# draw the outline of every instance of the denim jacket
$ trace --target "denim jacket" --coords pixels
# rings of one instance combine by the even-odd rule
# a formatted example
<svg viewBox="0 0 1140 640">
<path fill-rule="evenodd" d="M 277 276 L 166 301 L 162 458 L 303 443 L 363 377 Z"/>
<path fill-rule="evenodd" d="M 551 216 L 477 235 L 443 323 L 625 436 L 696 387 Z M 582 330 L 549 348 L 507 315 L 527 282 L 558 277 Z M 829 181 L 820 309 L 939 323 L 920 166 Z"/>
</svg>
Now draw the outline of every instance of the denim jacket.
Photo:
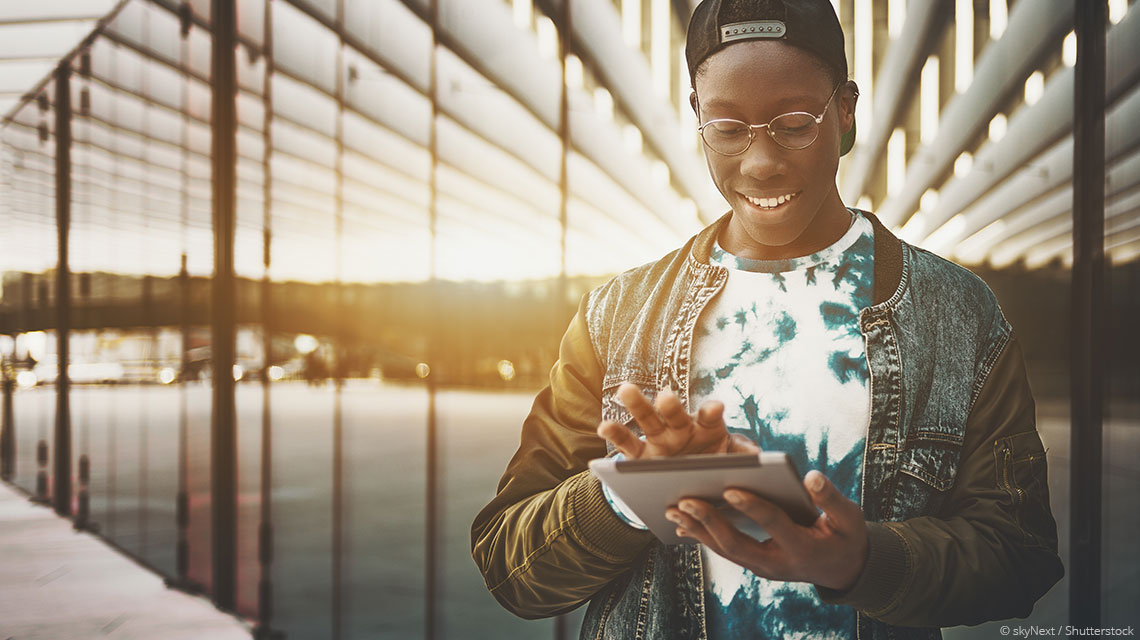
<svg viewBox="0 0 1140 640">
<path fill-rule="evenodd" d="M 940 627 L 1029 615 L 1036 600 L 1064 575 L 1056 550 L 1056 527 L 1049 507 L 1045 453 L 1036 429 L 1034 405 L 1019 344 L 989 288 L 972 272 L 894 237 L 872 214 L 864 212 L 875 228 L 874 302 L 858 316 L 870 373 L 871 417 L 866 437 L 861 502 L 868 523 L 869 553 L 865 570 L 854 586 L 843 593 L 817 586 L 823 600 L 856 608 L 859 639 L 938 638 Z M 637 426 L 615 396 L 618 385 L 633 381 L 651 399 L 659 389 L 673 388 L 688 408 L 692 341 L 697 318 L 727 280 L 727 269 L 708 263 L 709 249 L 731 212 L 659 261 L 625 272 L 585 297 L 562 342 L 549 386 L 539 394 L 523 426 L 521 444 L 499 484 L 497 495 L 477 516 L 472 527 L 472 553 L 491 593 L 506 608 L 526 619 L 556 615 L 590 601 L 580 636 L 584 639 L 706 639 L 702 562 L 698 545 L 667 546 L 622 522 L 603 499 L 598 481 L 586 470 L 588 460 L 612 453 L 594 431 L 603 418 Z"/>
</svg>

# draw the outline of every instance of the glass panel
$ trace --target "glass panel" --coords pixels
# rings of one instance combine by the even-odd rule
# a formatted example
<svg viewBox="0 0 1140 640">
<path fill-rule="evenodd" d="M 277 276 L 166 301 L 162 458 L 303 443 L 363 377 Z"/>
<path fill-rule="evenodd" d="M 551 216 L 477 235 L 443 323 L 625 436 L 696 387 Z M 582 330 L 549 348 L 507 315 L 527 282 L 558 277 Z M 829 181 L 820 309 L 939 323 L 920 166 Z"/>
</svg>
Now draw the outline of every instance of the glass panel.
<svg viewBox="0 0 1140 640">
<path fill-rule="evenodd" d="M 1108 292 L 1110 307 L 1108 326 L 1109 361 L 1105 371 L 1108 390 L 1104 431 L 1104 529 L 1103 621 L 1107 625 L 1126 626 L 1134 616 L 1135 603 L 1140 599 L 1140 561 L 1133 534 L 1140 522 L 1135 505 L 1140 486 L 1140 441 L 1137 437 L 1140 412 L 1140 345 L 1133 329 L 1134 320 L 1140 313 L 1140 260 L 1120 256 L 1120 250 L 1108 273 Z"/>
<path fill-rule="evenodd" d="M 189 366 L 185 376 L 187 381 L 180 385 L 188 435 L 185 456 L 187 463 L 187 487 L 189 520 L 187 528 L 189 579 L 209 592 L 213 584 L 211 530 L 212 526 L 211 493 L 210 423 L 213 398 L 208 375 L 207 351 L 202 348 L 208 343 L 209 330 L 206 326 L 195 329 L 190 343 Z"/>
<path fill-rule="evenodd" d="M 363 639 L 377 637 L 411 638 L 423 636 L 425 623 L 425 513 L 422 505 L 425 493 L 425 426 L 427 415 L 427 398 L 423 388 L 373 380 L 349 381 L 342 396 L 346 490 L 345 500 L 347 565 L 345 629 L 346 637 Z M 382 366 L 376 373 L 382 379 L 386 368 Z"/>
<path fill-rule="evenodd" d="M 442 589 L 444 619 L 440 637 L 459 637 L 490 640 L 504 638 L 546 638 L 554 636 L 552 620 L 526 621 L 514 616 L 498 605 L 488 591 L 471 558 L 470 545 L 470 528 L 476 514 L 492 497 L 503 470 L 518 446 L 519 431 L 533 401 L 533 393 L 499 393 L 484 391 L 446 391 L 437 396 L 439 430 L 443 534 Z"/>
<path fill-rule="evenodd" d="M 272 391 L 273 441 L 274 612 L 273 628 L 284 632 L 289 637 L 326 637 L 332 634 L 332 520 L 330 516 L 332 488 L 332 418 L 334 410 L 334 390 L 322 380 L 313 383 L 291 382 L 275 385 Z M 327 346 L 324 351 L 313 351 L 324 357 L 327 352 Z"/>
<path fill-rule="evenodd" d="M 302 11 L 284 2 L 275 2 L 273 6 L 272 26 L 274 43 L 306 42 L 306 47 L 274 46 L 274 64 L 281 70 L 330 94 L 335 91 L 336 77 L 336 53 L 338 42 L 334 34 Z"/>
<path fill-rule="evenodd" d="M 238 360 L 241 371 L 235 394 L 237 421 L 238 471 L 237 524 L 237 611 L 252 619 L 256 619 L 258 612 L 258 584 L 261 577 L 261 566 L 259 562 L 259 527 L 262 521 L 261 469 L 265 391 L 260 380 L 263 358 L 261 346 L 261 331 L 244 327 L 238 331 Z"/>
<path fill-rule="evenodd" d="M 245 0 L 235 3 L 237 23 L 237 29 L 240 39 L 247 39 L 257 45 L 263 45 L 264 31 L 265 3 L 269 0 Z"/>
</svg>

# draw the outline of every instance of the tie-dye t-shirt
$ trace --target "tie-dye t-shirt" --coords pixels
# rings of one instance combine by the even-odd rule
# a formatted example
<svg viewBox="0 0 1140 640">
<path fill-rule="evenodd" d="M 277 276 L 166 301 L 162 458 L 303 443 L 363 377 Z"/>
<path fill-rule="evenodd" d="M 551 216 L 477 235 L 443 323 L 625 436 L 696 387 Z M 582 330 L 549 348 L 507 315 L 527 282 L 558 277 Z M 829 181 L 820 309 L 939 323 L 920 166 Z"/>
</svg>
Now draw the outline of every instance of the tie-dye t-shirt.
<svg viewBox="0 0 1140 640">
<path fill-rule="evenodd" d="M 691 392 L 692 407 L 712 398 L 725 403 L 725 419 L 731 431 L 747 435 L 765 450 L 787 452 L 801 474 L 816 468 L 829 477 L 851 500 L 859 501 L 861 468 L 870 409 L 869 376 L 857 313 L 872 302 L 873 258 L 873 228 L 866 218 L 855 212 L 850 229 L 834 244 L 808 256 L 786 260 L 758 261 L 736 257 L 716 245 L 709 261 L 730 269 L 725 287 L 703 312 L 695 329 Z M 761 578 L 703 547 L 709 640 L 749 639 L 848 638 L 855 636 L 856 614 L 852 608 L 822 603 L 810 584 L 773 581 Z"/>
<path fill-rule="evenodd" d="M 725 287 L 703 312 L 695 329 L 690 406 L 714 399 L 725 403 L 725 420 L 732 432 L 748 435 L 766 450 L 787 452 L 801 474 L 817 468 L 851 499 L 859 503 L 862 459 L 870 413 L 869 374 L 858 319 L 859 311 L 873 302 L 873 228 L 870 221 L 855 211 L 848 231 L 834 244 L 809 256 L 785 260 L 763 261 L 738 258 L 716 244 L 709 260 L 730 269 Z M 822 603 L 809 583 L 770 582 L 702 547 L 705 569 L 706 610 L 709 640 L 850 638 L 856 635 L 856 614 L 852 608 Z M 603 484 L 603 492 L 615 512 L 631 526 L 645 530 L 645 524 Z"/>
</svg>

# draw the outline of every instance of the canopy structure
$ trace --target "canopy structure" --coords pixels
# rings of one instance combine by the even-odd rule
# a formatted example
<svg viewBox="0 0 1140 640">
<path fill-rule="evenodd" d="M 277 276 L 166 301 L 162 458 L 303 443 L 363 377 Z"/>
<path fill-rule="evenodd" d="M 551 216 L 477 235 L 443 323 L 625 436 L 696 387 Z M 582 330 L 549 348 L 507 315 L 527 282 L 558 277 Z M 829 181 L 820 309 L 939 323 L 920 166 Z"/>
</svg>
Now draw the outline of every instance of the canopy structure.
<svg viewBox="0 0 1140 640">
<path fill-rule="evenodd" d="M 7 2 L 0 4 L 0 114 L 8 114 L 25 96 L 39 85 L 64 57 L 94 30 L 99 20 L 107 16 L 120 0 L 57 0 L 50 2 Z"/>
<path fill-rule="evenodd" d="M 692 0 L 571 0 L 565 27 L 560 1 L 439 0 L 434 42 L 430 0 L 244 0 L 238 3 L 238 274 L 279 280 L 416 281 L 430 276 L 460 280 L 538 279 L 560 275 L 611 274 L 662 255 L 727 209 L 706 174 L 681 51 Z M 839 183 L 846 203 L 872 209 L 907 240 L 966 264 L 1040 266 L 1071 261 L 1072 2 L 1052 0 L 1048 12 L 1029 2 L 992 1 L 989 14 L 956 0 L 854 1 L 836 3 L 847 37 L 853 78 L 862 85 L 859 143 L 840 166 Z M 1 209 L 12 225 L 5 237 L 6 269 L 37 272 L 53 266 L 53 88 L 47 77 L 62 59 L 72 68 L 72 268 L 172 276 L 185 258 L 190 273 L 209 274 L 212 262 L 210 191 L 210 33 L 208 0 L 71 1 L 5 4 L 0 10 Z M 1108 36 L 1107 252 L 1116 263 L 1140 257 L 1138 96 L 1140 12 L 1116 1 Z M 570 38 L 564 64 L 559 42 L 568 27 Z M 273 259 L 266 265 L 264 240 L 271 234 Z M 562 127 L 561 97 L 565 86 L 567 127 Z"/>
</svg>

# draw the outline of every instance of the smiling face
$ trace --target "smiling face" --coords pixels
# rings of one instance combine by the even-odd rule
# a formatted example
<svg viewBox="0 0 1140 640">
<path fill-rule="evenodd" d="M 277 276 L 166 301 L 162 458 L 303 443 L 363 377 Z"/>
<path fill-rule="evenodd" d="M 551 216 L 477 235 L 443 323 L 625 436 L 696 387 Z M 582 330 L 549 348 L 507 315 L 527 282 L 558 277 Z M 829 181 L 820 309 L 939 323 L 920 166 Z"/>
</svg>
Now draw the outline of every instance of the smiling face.
<svg viewBox="0 0 1140 640">
<path fill-rule="evenodd" d="M 734 213 L 719 240 L 724 248 L 735 255 L 752 259 L 784 259 L 808 255 L 837 241 L 848 229 L 850 217 L 839 196 L 835 181 L 841 137 L 853 124 L 855 98 L 848 86 L 841 87 L 824 114 L 817 139 L 805 149 L 789 150 L 777 145 L 764 129 L 757 130 L 750 148 L 738 156 L 724 156 L 705 148 L 705 154 L 713 181 L 731 206 Z M 695 107 L 701 124 L 722 117 L 754 124 L 766 123 L 779 114 L 797 111 L 820 115 L 836 85 L 819 61 L 800 49 L 777 41 L 753 41 L 731 45 L 709 57 L 696 77 Z"/>
</svg>

